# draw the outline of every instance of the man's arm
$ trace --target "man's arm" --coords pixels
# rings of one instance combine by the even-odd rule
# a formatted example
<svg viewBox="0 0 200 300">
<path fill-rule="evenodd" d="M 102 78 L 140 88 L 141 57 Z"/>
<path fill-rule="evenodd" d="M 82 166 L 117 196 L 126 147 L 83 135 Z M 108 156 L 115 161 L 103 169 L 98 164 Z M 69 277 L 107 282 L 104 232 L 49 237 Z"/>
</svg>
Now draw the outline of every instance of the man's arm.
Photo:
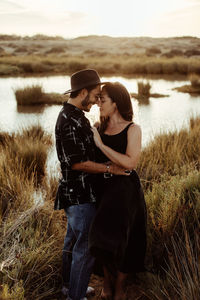
<svg viewBox="0 0 200 300">
<path fill-rule="evenodd" d="M 71 166 L 72 170 L 75 170 L 84 172 L 97 174 L 98 173 L 109 173 L 117 175 L 129 175 L 125 173 L 125 169 L 120 167 L 117 165 L 112 163 L 108 165 L 109 164 L 98 163 L 91 161 L 86 161 L 84 162 L 76 163 Z"/>
<path fill-rule="evenodd" d="M 120 167 L 115 164 L 112 163 L 108 165 L 102 163 L 98 163 L 91 161 L 87 160 L 85 153 L 84 145 L 78 132 L 71 124 L 64 122 L 64 124 L 62 127 L 62 132 L 61 130 L 62 137 L 59 142 L 60 142 L 60 148 L 62 152 L 61 158 L 63 162 L 64 162 L 68 165 L 67 166 L 74 170 L 90 173 L 111 173 L 117 175 L 128 175 L 124 172 L 125 170 L 126 169 Z"/>
</svg>

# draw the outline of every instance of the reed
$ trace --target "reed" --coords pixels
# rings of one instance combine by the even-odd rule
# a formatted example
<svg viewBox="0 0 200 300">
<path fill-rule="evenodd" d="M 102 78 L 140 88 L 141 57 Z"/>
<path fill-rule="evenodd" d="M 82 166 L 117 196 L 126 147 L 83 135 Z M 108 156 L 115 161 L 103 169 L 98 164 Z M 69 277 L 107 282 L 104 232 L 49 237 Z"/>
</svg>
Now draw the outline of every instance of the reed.
<svg viewBox="0 0 200 300">
<path fill-rule="evenodd" d="M 154 270 L 154 274 L 140 275 L 143 279 L 138 297 L 151 300 L 184 300 L 188 299 L 195 300 L 195 295 L 199 295 L 199 267 L 198 262 L 199 254 L 200 184 L 199 160 L 200 154 L 199 146 L 200 118 L 191 118 L 189 128 L 165 134 L 160 134 L 143 150 L 138 168 L 138 172 L 142 180 L 147 205 L 148 219 L 147 233 L 148 237 L 147 264 Z M 32 157 L 37 156 L 39 146 L 31 149 L 26 143 L 32 144 L 45 145 L 46 152 L 51 146 L 51 138 L 38 126 L 11 135 L 6 133 L 0 133 L 0 149 L 1 153 L 0 166 L 0 199 L 1 203 L 0 242 L 0 278 L 1 284 L 0 299 L 28 299 L 33 300 L 38 299 L 60 299 L 58 293 L 61 283 L 60 273 L 62 244 L 66 228 L 66 220 L 62 212 L 53 212 L 53 201 L 55 197 L 58 183 L 55 177 L 47 178 L 46 172 L 42 173 L 43 179 L 42 191 L 43 197 L 43 204 L 35 204 L 33 194 L 35 190 L 35 174 L 37 166 L 28 171 L 26 170 L 31 167 L 28 161 L 21 158 L 26 156 L 20 147 L 20 143 L 31 152 Z M 135 292 L 135 285 L 131 285 L 129 289 L 130 300 L 137 299 Z M 93 299 L 99 299 L 97 294 Z"/>
<path fill-rule="evenodd" d="M 200 88 L 200 77 L 199 76 L 195 74 L 191 74 L 189 77 L 190 83 L 191 81 L 191 86 L 195 88 Z"/>
<path fill-rule="evenodd" d="M 40 105 L 48 104 L 49 105 L 57 104 L 61 104 L 66 100 L 68 99 L 68 96 L 63 95 L 56 93 L 45 93 L 40 85 L 31 85 L 33 86 L 28 86 L 24 88 L 15 90 L 15 95 L 17 103 L 17 105 L 21 106 Z"/>
<path fill-rule="evenodd" d="M 151 183 L 155 181 L 160 182 L 163 174 L 167 174 L 169 176 L 173 176 L 182 173 L 183 161 L 185 168 L 191 168 L 191 167 L 199 169 L 200 165 L 200 149 L 198 143 L 196 142 L 200 140 L 200 117 L 195 118 L 197 119 L 191 118 L 189 128 L 167 133 L 163 133 L 156 136 L 142 152 L 140 160 L 137 169 L 143 181 L 145 187 L 149 187 Z"/>
<path fill-rule="evenodd" d="M 69 55 L 63 54 L 62 56 L 53 54 L 45 55 L 36 55 L 4 56 L 0 57 L 0 65 L 3 65 L 0 69 L 0 75 L 10 75 L 23 74 L 31 74 L 29 75 L 38 74 L 71 74 L 74 72 L 84 68 L 94 68 L 102 75 L 108 74 L 111 75 L 127 75 L 140 74 L 144 75 L 149 74 L 156 74 L 160 75 L 167 74 L 176 74 L 187 75 L 193 73 L 200 74 L 200 60 L 197 58 L 192 58 L 181 56 L 172 57 L 168 58 L 163 56 L 161 57 L 157 57 L 147 56 L 143 54 L 137 55 L 127 55 L 123 54 L 119 55 L 113 54 L 108 54 L 100 55 L 95 53 L 89 56 L 83 55 L 74 55 L 73 58 Z"/>
<path fill-rule="evenodd" d="M 40 126 L 34 126 L 23 130 L 19 133 L 11 134 L 1 133 L 1 137 L 0 150 L 1 154 L 0 165 L 0 271 L 0 280 L 1 284 L 0 295 L 0 299 L 14 299 L 18 300 L 23 299 L 44 299 L 56 292 L 59 278 L 61 262 L 61 252 L 64 233 L 64 228 L 62 219 L 58 213 L 54 214 L 50 195 L 46 194 L 44 201 L 46 202 L 44 206 L 39 202 L 36 206 L 34 195 L 36 184 L 40 175 L 44 177 L 44 173 L 47 149 L 52 143 L 50 135 L 44 133 Z"/>
<path fill-rule="evenodd" d="M 11 299 L 44 299 L 51 295 L 56 291 L 58 283 L 61 263 L 61 245 L 63 234 L 61 221 L 54 215 L 52 207 L 46 204 L 44 207 L 39 206 L 35 206 L 17 215 L 10 225 L 9 219 L 1 225 L 0 252 L 1 270 L 0 277 L 3 287 L 2 295 L 0 294 L 1 300 L 7 289 L 7 294 L 10 294 L 14 297 Z M 19 286 L 21 283 L 20 289 L 19 291 Z"/>
<path fill-rule="evenodd" d="M 13 177 L 17 174 L 19 174 L 23 171 L 25 178 L 32 180 L 33 177 L 35 185 L 41 184 L 43 179 L 45 175 L 46 163 L 47 156 L 49 147 L 52 143 L 51 136 L 43 131 L 40 125 L 36 125 L 29 128 L 22 130 L 22 134 L 17 133 L 11 135 L 5 134 L 4 138 L 0 138 L 2 139 L 1 153 L 2 151 L 2 163 L 3 165 L 2 170 L 7 169 L 12 171 Z"/>
<path fill-rule="evenodd" d="M 141 97 L 147 97 L 147 99 L 150 95 L 151 86 L 149 82 L 145 82 L 147 83 L 140 81 L 138 83 L 137 81 L 138 91 L 138 96 Z"/>
<path fill-rule="evenodd" d="M 171 243 L 170 248 L 166 248 L 169 259 L 167 264 L 167 268 L 164 271 L 164 277 L 159 276 L 155 276 L 151 282 L 151 286 L 148 293 L 149 299 L 156 300 L 167 300 L 165 299 L 174 300 L 184 300 L 188 299 L 195 300 L 200 297 L 200 288 L 199 284 L 200 276 L 200 270 L 199 259 L 200 253 L 199 232 L 200 228 L 199 224 L 195 227 L 193 227 L 193 236 L 188 231 L 184 220 L 183 218 L 181 223 L 182 227 L 182 231 L 183 233 L 181 237 L 176 233 L 170 239 Z M 194 215 L 195 220 L 198 215 Z"/>
<path fill-rule="evenodd" d="M 37 103 L 41 101 L 43 94 L 42 87 L 38 85 L 33 85 L 33 86 L 22 88 L 24 89 L 17 89 L 15 90 L 15 94 L 16 100 L 18 105 L 30 105 L 33 103 Z"/>
</svg>

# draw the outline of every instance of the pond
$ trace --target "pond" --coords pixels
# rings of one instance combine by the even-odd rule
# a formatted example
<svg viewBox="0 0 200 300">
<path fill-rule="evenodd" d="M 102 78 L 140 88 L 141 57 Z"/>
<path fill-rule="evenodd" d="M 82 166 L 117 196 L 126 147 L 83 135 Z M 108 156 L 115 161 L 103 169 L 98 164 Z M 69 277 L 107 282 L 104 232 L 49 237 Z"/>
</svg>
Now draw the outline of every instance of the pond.
<svg viewBox="0 0 200 300">
<path fill-rule="evenodd" d="M 143 147 L 158 133 L 181 128 L 188 125 L 188 122 L 191 116 L 200 115 L 200 96 L 194 97 L 188 94 L 181 93 L 171 90 L 175 87 L 181 86 L 189 82 L 186 80 L 176 80 L 154 79 L 150 78 L 148 80 L 152 86 L 151 93 L 169 94 L 169 97 L 159 98 L 150 98 L 149 105 L 139 105 L 137 100 L 132 99 L 135 121 L 140 124 L 143 134 Z M 61 107 L 61 105 L 28 107 L 17 107 L 14 93 L 14 89 L 21 88 L 35 84 L 40 84 L 43 88 L 45 92 L 53 92 L 62 93 L 70 87 L 70 76 L 49 76 L 47 77 L 18 77 L 0 78 L 0 125 L 1 131 L 6 131 L 10 132 L 15 131 L 33 124 L 41 124 L 44 129 L 53 134 L 56 120 Z M 125 85 L 130 93 L 137 92 L 137 81 L 143 78 L 132 78 L 116 77 L 102 77 L 102 81 L 118 81 Z M 92 124 L 98 120 L 98 108 L 95 104 L 87 115 Z"/>
</svg>

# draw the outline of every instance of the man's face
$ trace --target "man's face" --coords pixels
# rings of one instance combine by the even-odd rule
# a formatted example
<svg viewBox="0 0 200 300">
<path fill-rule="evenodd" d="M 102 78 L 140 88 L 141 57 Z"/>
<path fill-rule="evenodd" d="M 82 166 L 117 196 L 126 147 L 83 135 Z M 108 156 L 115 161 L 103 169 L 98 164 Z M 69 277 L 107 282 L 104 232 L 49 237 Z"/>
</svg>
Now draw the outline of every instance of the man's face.
<svg viewBox="0 0 200 300">
<path fill-rule="evenodd" d="M 101 91 L 100 86 L 97 86 L 97 87 L 90 91 L 86 97 L 82 100 L 81 104 L 83 108 L 84 111 L 89 112 L 92 106 L 92 105 L 97 104 L 99 99 L 100 93 Z"/>
</svg>

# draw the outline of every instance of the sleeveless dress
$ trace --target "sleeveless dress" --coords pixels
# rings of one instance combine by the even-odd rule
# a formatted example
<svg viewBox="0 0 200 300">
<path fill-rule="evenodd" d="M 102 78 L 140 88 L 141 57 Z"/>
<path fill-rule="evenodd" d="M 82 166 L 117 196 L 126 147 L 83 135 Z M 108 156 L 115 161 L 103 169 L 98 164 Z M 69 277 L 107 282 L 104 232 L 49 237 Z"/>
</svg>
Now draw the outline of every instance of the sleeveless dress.
<svg viewBox="0 0 200 300">
<path fill-rule="evenodd" d="M 101 174 L 97 175 L 96 192 L 97 192 L 98 204 L 97 212 L 90 229 L 89 238 L 89 248 L 93 256 L 95 256 L 102 265 L 106 265 L 112 269 L 118 270 L 124 273 L 133 273 L 145 271 L 144 262 L 146 247 L 146 206 L 139 178 L 135 170 L 133 170 L 130 176 L 113 175 L 112 177 L 106 178 Z M 127 133 L 129 126 L 134 123 L 130 123 L 125 129 L 118 134 L 112 135 L 103 134 L 101 137 L 104 144 L 121 153 L 125 153 L 127 145 Z M 96 149 L 96 157 L 98 162 L 105 162 L 109 160 L 97 147 Z"/>
</svg>

